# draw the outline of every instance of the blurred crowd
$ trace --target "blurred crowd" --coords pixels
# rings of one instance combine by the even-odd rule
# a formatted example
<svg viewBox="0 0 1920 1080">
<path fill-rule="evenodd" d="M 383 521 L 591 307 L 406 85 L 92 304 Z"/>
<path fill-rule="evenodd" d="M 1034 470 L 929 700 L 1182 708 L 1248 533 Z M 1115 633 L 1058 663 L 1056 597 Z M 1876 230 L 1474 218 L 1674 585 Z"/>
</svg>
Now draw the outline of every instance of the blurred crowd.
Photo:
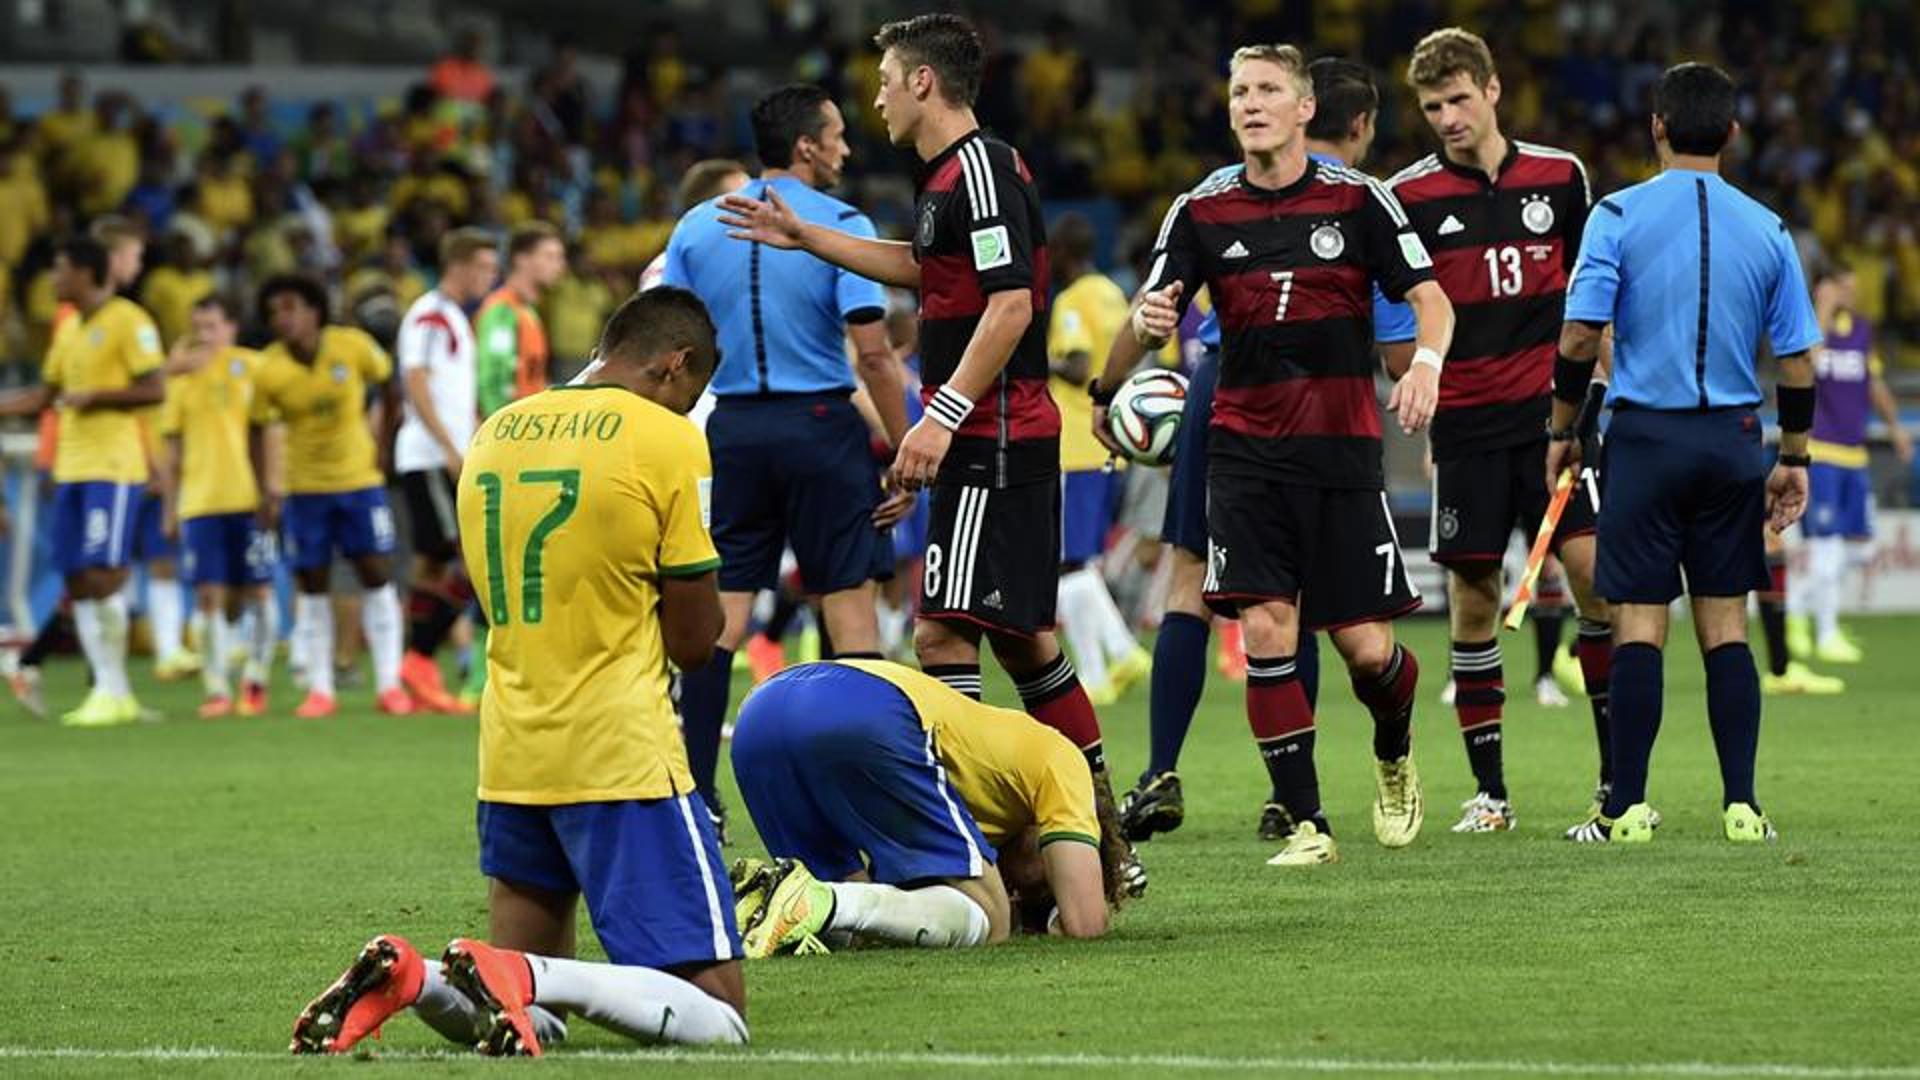
<svg viewBox="0 0 1920 1080">
<path fill-rule="evenodd" d="M 269 85 L 243 87 L 225 110 L 197 118 L 67 74 L 51 107 L 23 116 L 0 84 L 0 356 L 17 379 L 36 367 L 55 307 L 48 273 L 53 239 L 106 212 L 125 214 L 145 225 L 151 257 L 135 292 L 169 339 L 183 331 L 193 301 L 215 289 L 245 297 L 267 275 L 298 268 L 327 278 L 348 317 L 381 334 L 431 281 L 432 251 L 448 228 L 471 223 L 503 231 L 533 218 L 561 224 L 569 240 L 569 272 L 542 305 L 559 371 L 588 352 L 602 321 L 665 243 L 680 209 L 676 184 L 696 160 L 748 156 L 745 112 L 759 88 L 792 78 L 824 83 L 847 107 L 854 150 L 847 192 L 885 229 L 910 222 L 910 160 L 886 146 L 873 101 L 877 58 L 864 27 L 826 5 L 770 4 L 765 49 L 754 78 L 699 63 L 668 24 L 641 33 L 610 79 L 586 78 L 577 46 L 560 40 L 509 80 L 487 62 L 500 45 L 466 33 L 400 99 L 364 108 L 341 101 L 277 102 Z M 1105 207 L 1106 261 L 1136 267 L 1167 200 L 1233 154 L 1224 109 L 1225 58 L 1238 42 L 1283 39 L 1368 61 L 1379 76 L 1384 106 L 1369 170 L 1389 174 L 1434 147 L 1402 81 L 1407 52 L 1426 30 L 1455 21 L 1489 37 L 1501 70 L 1505 130 L 1582 154 L 1599 194 L 1645 177 L 1654 169 L 1645 124 L 1648 89 L 1666 64 L 1688 57 L 1724 64 L 1746 90 L 1732 178 L 1784 213 L 1808 258 L 1831 257 L 1856 269 L 1865 314 L 1885 324 L 1892 341 L 1920 342 L 1920 19 L 1910 3 L 1757 4 L 1710 0 L 1684 6 L 1613 2 L 1434 0 L 1242 0 L 1204 12 L 1122 1 L 1104 26 L 1083 26 L 1057 15 L 1015 35 L 981 21 L 992 54 L 980 103 L 981 118 L 1024 151 L 1049 202 Z M 1889 347 L 1889 361 L 1920 364 L 1920 351 Z"/>
</svg>

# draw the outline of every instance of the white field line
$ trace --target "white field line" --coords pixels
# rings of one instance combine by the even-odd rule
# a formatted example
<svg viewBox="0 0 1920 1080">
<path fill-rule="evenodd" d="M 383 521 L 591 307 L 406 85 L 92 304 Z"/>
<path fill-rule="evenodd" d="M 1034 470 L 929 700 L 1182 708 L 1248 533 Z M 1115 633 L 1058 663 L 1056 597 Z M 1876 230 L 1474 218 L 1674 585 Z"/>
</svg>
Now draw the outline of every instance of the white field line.
<svg viewBox="0 0 1920 1080">
<path fill-rule="evenodd" d="M 669 1064 L 779 1064 L 850 1067 L 1061 1068 L 1187 1070 L 1243 1072 L 1560 1075 L 1790 1078 L 1794 1080 L 1920 1080 L 1920 1065 L 1870 1066 L 1822 1065 L 1779 1062 L 1596 1062 L 1446 1059 L 1378 1059 L 1323 1057 L 1245 1057 L 1169 1054 L 1043 1054 L 891 1051 L 707 1051 L 683 1049 L 619 1050 L 583 1048 L 555 1051 L 554 1059 Z M 0 1046 L 0 1060 L 147 1061 L 268 1061 L 289 1059 L 291 1055 L 263 1050 L 210 1047 L 157 1047 L 134 1049 Z M 446 1061 L 472 1056 L 458 1051 L 402 1051 L 378 1053 L 388 1059 Z"/>
</svg>

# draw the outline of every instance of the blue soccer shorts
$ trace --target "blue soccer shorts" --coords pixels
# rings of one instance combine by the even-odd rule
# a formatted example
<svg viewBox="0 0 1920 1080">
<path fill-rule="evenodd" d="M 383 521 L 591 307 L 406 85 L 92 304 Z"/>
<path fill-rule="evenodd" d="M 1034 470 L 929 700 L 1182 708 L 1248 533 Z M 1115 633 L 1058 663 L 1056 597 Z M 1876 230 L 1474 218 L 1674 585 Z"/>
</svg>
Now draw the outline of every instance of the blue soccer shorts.
<svg viewBox="0 0 1920 1080">
<path fill-rule="evenodd" d="M 143 564 L 157 560 L 177 558 L 180 552 L 179 545 L 164 535 L 164 497 L 143 488 L 136 505 L 131 556 L 133 562 Z"/>
<path fill-rule="evenodd" d="M 1668 604 L 1684 591 L 1695 597 L 1732 597 L 1769 586 L 1764 540 L 1767 463 L 1761 445 L 1761 423 L 1750 407 L 1679 412 L 1617 407 L 1603 443 L 1602 494 L 1598 528 L 1597 588 L 1603 598 L 1616 603 Z"/>
<path fill-rule="evenodd" d="M 1101 469 L 1064 472 L 1062 478 L 1062 543 L 1061 560 L 1063 564 L 1083 564 L 1098 558 L 1105 550 L 1106 537 L 1113 523 L 1121 491 L 1120 474 Z"/>
<path fill-rule="evenodd" d="M 1867 469 L 1842 466 L 1816 461 L 1809 469 L 1810 495 L 1803 526 L 1806 537 L 1836 536 L 1863 540 L 1871 537 L 1871 480 Z"/>
<path fill-rule="evenodd" d="M 1208 553 L 1207 484 L 1208 460 L 1208 431 L 1211 422 L 1219 359 L 1218 351 L 1208 351 L 1195 367 L 1190 379 L 1176 440 L 1176 455 L 1170 469 L 1169 488 L 1161 536 L 1162 541 L 1174 545 L 1203 559 Z"/>
<path fill-rule="evenodd" d="M 968 808 L 949 784 L 932 738 L 905 694 L 884 679 L 847 666 L 821 663 L 792 667 L 762 684 L 742 703 L 732 743 L 733 769 L 748 811 L 771 855 L 798 859 L 821 881 L 843 881 L 864 869 L 874 882 L 896 885 L 978 877 L 995 857 Z"/>
<path fill-rule="evenodd" d="M 284 509 L 284 528 L 290 562 L 296 572 L 329 566 L 337 553 L 349 559 L 393 553 L 395 545 L 395 527 L 392 513 L 384 487 L 371 487 L 347 492 L 316 494 L 293 494 L 287 498 Z"/>
<path fill-rule="evenodd" d="M 271 582 L 277 556 L 275 538 L 271 532 L 260 528 L 252 511 L 196 516 L 182 522 L 183 576 L 190 585 L 254 586 Z"/>
<path fill-rule="evenodd" d="M 101 482 L 58 483 L 54 491 L 53 524 L 57 568 L 64 577 L 86 569 L 127 567 L 131 560 L 137 507 L 143 492 L 142 485 Z"/>
<path fill-rule="evenodd" d="M 696 793 L 659 799 L 537 806 L 481 801 L 477 809 L 481 870 L 487 877 L 584 897 L 592 925 L 611 963 L 660 969 L 738 959 L 742 953 L 734 913 L 735 900 L 707 808 Z"/>
</svg>

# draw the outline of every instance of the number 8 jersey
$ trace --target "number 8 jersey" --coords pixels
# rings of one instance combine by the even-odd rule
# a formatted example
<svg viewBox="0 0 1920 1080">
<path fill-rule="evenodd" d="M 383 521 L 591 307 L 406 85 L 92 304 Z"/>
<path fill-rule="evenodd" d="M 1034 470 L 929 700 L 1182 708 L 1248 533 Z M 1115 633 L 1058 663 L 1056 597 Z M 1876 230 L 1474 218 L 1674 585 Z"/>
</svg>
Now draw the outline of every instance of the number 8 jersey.
<svg viewBox="0 0 1920 1080">
<path fill-rule="evenodd" d="M 487 650 L 488 683 L 480 714 L 479 799 L 534 805 L 662 798 L 694 790 L 669 690 L 669 673 L 658 609 L 661 579 L 704 575 L 720 565 L 707 525 L 710 466 L 705 438 L 690 421 L 621 387 L 587 385 L 552 388 L 507 406 L 482 422 L 469 449 L 459 482 L 458 513 L 464 558 L 491 627 Z"/>
<path fill-rule="evenodd" d="M 1184 307 L 1205 284 L 1221 324 L 1222 350 L 1209 445 L 1209 473 L 1259 476 L 1316 487 L 1372 490 L 1382 487 L 1380 410 L 1374 394 L 1373 286 L 1377 284 L 1388 300 L 1400 301 L 1408 289 L 1433 277 L 1428 254 L 1396 200 L 1377 180 L 1338 165 L 1309 159 L 1301 178 L 1281 189 L 1262 189 L 1246 180 L 1244 165 L 1220 170 L 1175 202 L 1162 223 L 1146 285 L 1155 290 L 1180 280 Z"/>
</svg>

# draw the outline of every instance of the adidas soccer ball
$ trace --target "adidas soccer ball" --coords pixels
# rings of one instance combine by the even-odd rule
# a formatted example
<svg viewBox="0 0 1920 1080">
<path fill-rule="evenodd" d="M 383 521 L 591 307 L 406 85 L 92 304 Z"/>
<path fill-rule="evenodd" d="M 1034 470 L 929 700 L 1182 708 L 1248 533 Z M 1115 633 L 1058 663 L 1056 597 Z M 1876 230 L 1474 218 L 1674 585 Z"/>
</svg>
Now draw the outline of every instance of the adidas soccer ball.
<svg viewBox="0 0 1920 1080">
<path fill-rule="evenodd" d="M 1175 453 L 1177 436 L 1187 395 L 1188 380 L 1180 372 L 1151 368 L 1134 373 L 1119 388 L 1110 404 L 1107 420 L 1107 430 L 1128 459 L 1139 464 L 1162 466 L 1172 463 Z"/>
</svg>

